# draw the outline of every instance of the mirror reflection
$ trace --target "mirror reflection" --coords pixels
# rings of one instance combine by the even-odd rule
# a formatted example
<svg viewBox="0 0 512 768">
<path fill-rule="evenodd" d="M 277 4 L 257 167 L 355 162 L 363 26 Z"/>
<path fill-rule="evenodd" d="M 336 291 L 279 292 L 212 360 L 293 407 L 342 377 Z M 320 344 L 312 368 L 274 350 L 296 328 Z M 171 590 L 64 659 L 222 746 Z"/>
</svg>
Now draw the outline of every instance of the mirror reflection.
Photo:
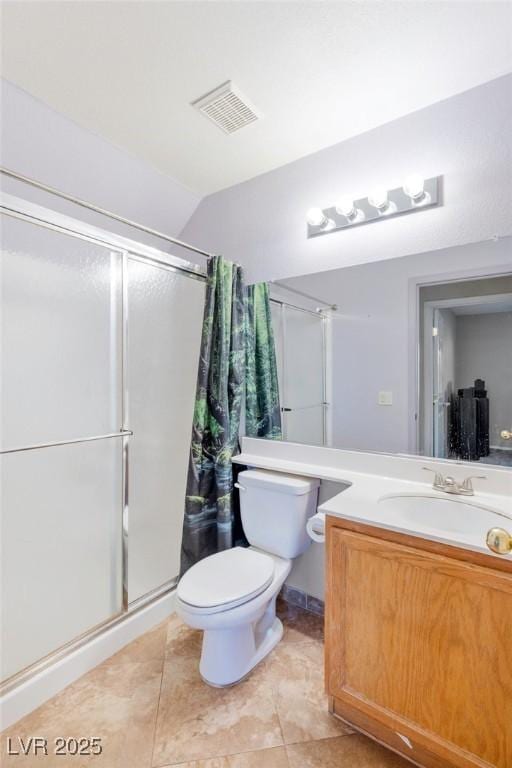
<svg viewBox="0 0 512 768">
<path fill-rule="evenodd" d="M 512 237 L 503 239 L 294 277 L 283 278 L 271 286 L 271 307 L 278 372 L 283 439 L 344 449 L 414 454 L 512 467 L 512 272 L 510 254 Z"/>
</svg>

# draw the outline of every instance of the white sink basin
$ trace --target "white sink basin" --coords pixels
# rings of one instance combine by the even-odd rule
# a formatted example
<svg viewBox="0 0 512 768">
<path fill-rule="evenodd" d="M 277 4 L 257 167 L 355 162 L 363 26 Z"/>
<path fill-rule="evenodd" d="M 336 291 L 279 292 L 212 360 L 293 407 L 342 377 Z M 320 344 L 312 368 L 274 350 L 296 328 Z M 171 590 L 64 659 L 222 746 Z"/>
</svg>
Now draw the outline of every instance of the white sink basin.
<svg viewBox="0 0 512 768">
<path fill-rule="evenodd" d="M 484 542 L 488 530 L 493 527 L 499 527 L 512 528 L 512 519 L 497 511 L 481 506 L 474 502 L 455 498 L 441 498 L 437 496 L 404 494 L 386 496 L 379 499 L 379 506 L 388 510 L 396 522 L 401 521 L 404 526 L 425 531 L 434 531 L 445 535 L 460 533 L 470 537 L 474 534 Z"/>
</svg>

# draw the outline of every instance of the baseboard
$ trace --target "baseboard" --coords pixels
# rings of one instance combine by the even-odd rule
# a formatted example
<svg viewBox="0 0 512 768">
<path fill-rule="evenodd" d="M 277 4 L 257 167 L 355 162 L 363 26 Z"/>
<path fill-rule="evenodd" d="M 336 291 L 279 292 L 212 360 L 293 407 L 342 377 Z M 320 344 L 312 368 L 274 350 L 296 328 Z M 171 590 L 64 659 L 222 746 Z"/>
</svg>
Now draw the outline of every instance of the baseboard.
<svg viewBox="0 0 512 768">
<path fill-rule="evenodd" d="M 118 622 L 65 656 L 5 693 L 0 699 L 0 730 L 7 728 L 37 708 L 64 688 L 95 667 L 141 635 L 164 620 L 174 611 L 176 590 L 172 590 L 143 607 L 125 616 Z"/>
<path fill-rule="evenodd" d="M 321 600 L 308 594 L 303 591 L 285 584 L 282 588 L 279 594 L 280 598 L 289 604 L 298 606 L 309 612 L 322 616 L 324 615 L 324 602 Z"/>
</svg>

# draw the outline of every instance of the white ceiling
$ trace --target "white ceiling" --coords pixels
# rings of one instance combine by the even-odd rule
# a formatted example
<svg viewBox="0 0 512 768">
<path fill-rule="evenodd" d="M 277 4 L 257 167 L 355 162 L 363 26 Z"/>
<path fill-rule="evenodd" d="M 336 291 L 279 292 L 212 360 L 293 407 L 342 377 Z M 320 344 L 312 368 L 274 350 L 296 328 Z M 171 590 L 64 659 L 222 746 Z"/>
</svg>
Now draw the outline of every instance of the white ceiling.
<svg viewBox="0 0 512 768">
<path fill-rule="evenodd" d="M 146 2 L 3 2 L 3 76 L 87 128 L 131 152 L 202 195 L 230 186 L 495 78 L 512 70 L 512 4 L 508 2 L 364 0 L 357 2 Z M 226 135 L 190 106 L 191 101 L 230 78 L 265 117 L 232 135 Z"/>
</svg>

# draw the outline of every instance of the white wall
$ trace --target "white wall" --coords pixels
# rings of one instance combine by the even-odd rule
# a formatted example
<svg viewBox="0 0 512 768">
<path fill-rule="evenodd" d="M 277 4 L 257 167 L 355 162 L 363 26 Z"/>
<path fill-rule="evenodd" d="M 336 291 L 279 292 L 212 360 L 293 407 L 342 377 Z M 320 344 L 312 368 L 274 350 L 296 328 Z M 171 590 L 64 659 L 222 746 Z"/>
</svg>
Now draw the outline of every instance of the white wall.
<svg viewBox="0 0 512 768">
<path fill-rule="evenodd" d="M 199 203 L 200 196 L 100 137 L 84 129 L 19 88 L 2 79 L 1 84 L 1 161 L 4 166 L 125 217 L 176 237 Z M 142 234 L 134 230 L 17 182 L 11 181 L 2 176 L 1 181 L 4 190 L 117 233 L 161 248 L 191 260 L 189 253 Z"/>
<path fill-rule="evenodd" d="M 336 303 L 339 308 L 332 322 L 332 433 L 334 446 L 349 449 L 401 452 L 409 450 L 409 432 L 416 408 L 411 380 L 415 350 L 410 350 L 409 335 L 414 323 L 414 307 L 410 306 L 411 286 L 416 279 L 423 281 L 450 280 L 458 274 L 470 275 L 512 272 L 512 236 L 496 242 L 491 241 L 339 269 L 286 280 L 287 284 L 322 298 L 327 303 Z M 393 402 L 392 406 L 378 406 L 377 399 L 379 390 L 392 391 Z"/>
<path fill-rule="evenodd" d="M 365 133 L 204 199 L 182 232 L 183 238 L 240 262 L 251 280 L 272 279 L 433 250 L 487 239 L 494 234 L 512 234 L 512 144 L 510 138 L 512 115 L 512 76 L 505 76 Z M 444 207 L 307 240 L 306 235 L 305 212 L 310 207 L 331 205 L 343 192 L 363 197 L 376 182 L 397 187 L 405 175 L 416 171 L 426 176 L 444 174 Z"/>
<path fill-rule="evenodd" d="M 512 312 L 469 315 L 456 316 L 456 388 L 471 387 L 476 377 L 485 379 L 489 399 L 490 435 L 490 447 L 511 448 L 510 443 L 500 438 L 500 431 L 504 429 L 512 429 Z"/>
</svg>

